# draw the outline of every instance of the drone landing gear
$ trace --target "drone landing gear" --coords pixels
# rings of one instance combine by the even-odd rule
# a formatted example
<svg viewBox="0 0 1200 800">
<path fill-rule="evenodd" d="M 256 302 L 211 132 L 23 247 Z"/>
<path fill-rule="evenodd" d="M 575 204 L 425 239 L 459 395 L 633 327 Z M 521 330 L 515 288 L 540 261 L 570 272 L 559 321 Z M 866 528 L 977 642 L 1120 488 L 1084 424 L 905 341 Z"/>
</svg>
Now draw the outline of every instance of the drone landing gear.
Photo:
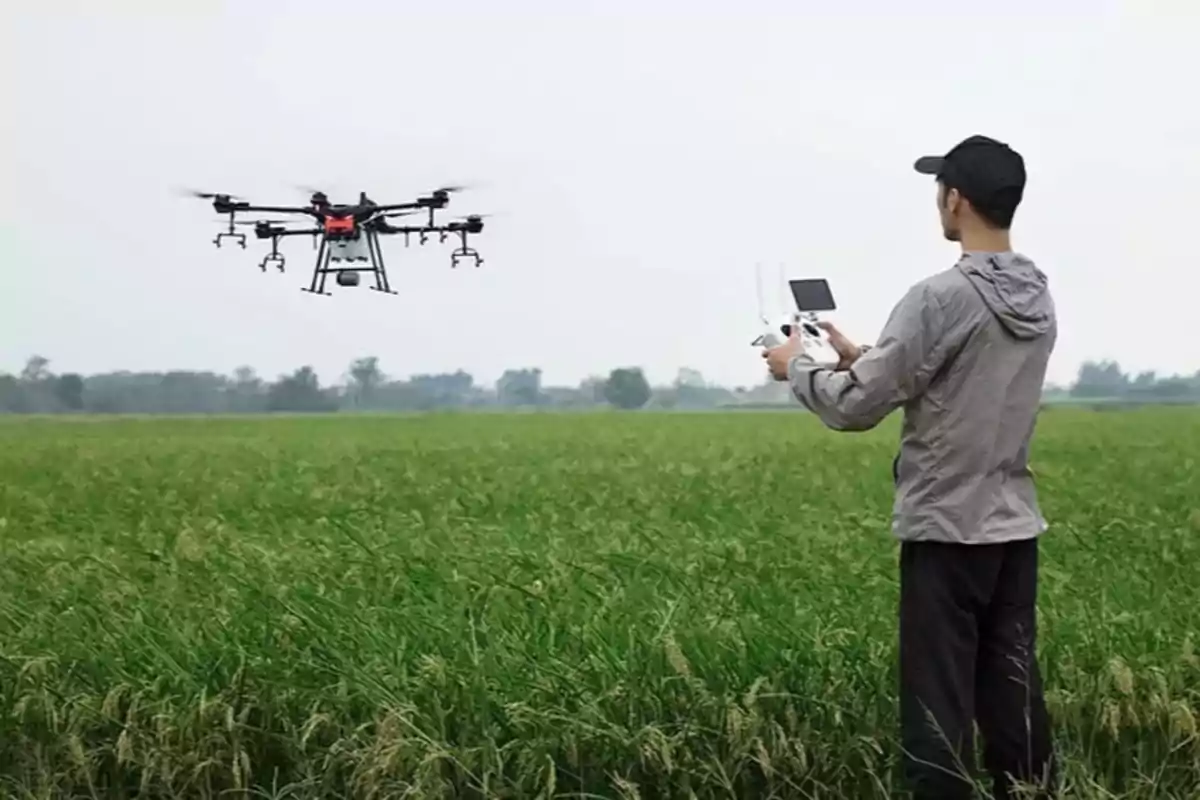
<svg viewBox="0 0 1200 800">
<path fill-rule="evenodd" d="M 374 231 L 367 231 L 369 255 L 372 261 L 375 280 L 375 286 L 369 288 L 375 291 L 390 294 L 398 294 L 390 289 L 378 236 Z"/>
<path fill-rule="evenodd" d="M 370 272 L 374 274 L 376 284 L 369 289 L 389 294 L 399 294 L 390 288 L 377 235 L 374 231 L 366 231 L 368 254 L 371 266 L 358 267 L 342 266 L 330 266 L 332 254 L 331 249 L 324 236 L 321 238 L 311 286 L 301 291 L 329 296 L 333 293 L 325 291 L 325 283 L 330 273 L 336 273 L 338 286 L 353 287 L 359 284 L 358 273 Z"/>
<path fill-rule="evenodd" d="M 470 259 L 474 261 L 476 268 L 479 268 L 484 261 L 477 251 L 467 246 L 467 237 L 468 231 L 460 231 L 459 234 L 461 242 L 461 246 L 451 253 L 451 268 L 457 268 L 460 261 Z"/>
<path fill-rule="evenodd" d="M 320 240 L 316 262 L 310 287 L 301 289 L 312 294 L 332 295 L 324 290 L 325 281 L 329 271 L 328 266 L 330 255 L 328 246 L 323 235 Z"/>
<path fill-rule="evenodd" d="M 218 233 L 213 241 L 214 245 L 220 249 L 222 240 L 227 238 L 236 240 L 242 249 L 246 249 L 246 236 L 234 230 L 234 211 L 229 211 L 229 229 L 225 232 Z"/>
<path fill-rule="evenodd" d="M 451 267 L 456 268 L 462 260 L 470 259 L 474 261 L 475 267 L 479 268 L 483 262 L 483 260 L 476 250 L 464 246 L 452 252 L 451 257 Z"/>
<path fill-rule="evenodd" d="M 259 265 L 262 272 L 266 272 L 268 265 L 274 263 L 280 273 L 284 272 L 285 259 L 278 251 L 278 236 L 272 237 L 272 252 L 265 257 Z"/>
</svg>

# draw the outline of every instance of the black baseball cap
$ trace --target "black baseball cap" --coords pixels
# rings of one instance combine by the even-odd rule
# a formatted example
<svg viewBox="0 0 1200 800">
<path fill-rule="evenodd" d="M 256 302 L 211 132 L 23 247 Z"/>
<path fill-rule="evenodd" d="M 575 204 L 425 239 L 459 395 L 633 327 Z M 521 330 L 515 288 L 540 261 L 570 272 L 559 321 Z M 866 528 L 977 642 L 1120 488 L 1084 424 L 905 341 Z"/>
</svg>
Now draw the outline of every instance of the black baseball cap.
<svg viewBox="0 0 1200 800">
<path fill-rule="evenodd" d="M 980 135 L 973 135 L 963 140 L 942 156 L 925 156 L 916 160 L 914 167 L 918 173 L 936 176 L 937 180 L 950 188 L 957 189 L 971 204 L 974 208 L 985 215 L 995 214 L 1011 216 L 1022 199 L 1026 181 L 1026 172 L 1023 157 L 1005 143 Z"/>
</svg>

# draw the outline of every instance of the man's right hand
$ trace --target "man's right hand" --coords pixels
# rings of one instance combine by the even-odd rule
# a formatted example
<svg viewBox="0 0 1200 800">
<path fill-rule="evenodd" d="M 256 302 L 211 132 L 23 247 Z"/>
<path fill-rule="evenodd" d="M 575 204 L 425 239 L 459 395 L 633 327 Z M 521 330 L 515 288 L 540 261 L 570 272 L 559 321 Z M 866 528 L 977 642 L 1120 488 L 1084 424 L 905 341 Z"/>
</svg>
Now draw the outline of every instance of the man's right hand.
<svg viewBox="0 0 1200 800">
<path fill-rule="evenodd" d="M 835 369 L 840 370 L 848 370 L 862 354 L 862 349 L 850 340 L 831 323 L 826 321 L 818 321 L 816 326 L 826 332 L 830 346 L 839 354 L 839 362 Z"/>
</svg>

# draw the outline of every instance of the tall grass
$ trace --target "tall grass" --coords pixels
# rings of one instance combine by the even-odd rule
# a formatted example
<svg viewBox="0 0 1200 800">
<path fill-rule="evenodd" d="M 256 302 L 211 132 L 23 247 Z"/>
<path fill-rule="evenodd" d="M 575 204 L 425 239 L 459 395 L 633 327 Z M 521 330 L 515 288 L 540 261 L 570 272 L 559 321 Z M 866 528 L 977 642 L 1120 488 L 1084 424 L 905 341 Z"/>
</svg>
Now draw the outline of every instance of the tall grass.
<svg viewBox="0 0 1200 800">
<path fill-rule="evenodd" d="M 896 547 L 888 532 L 896 422 L 866 435 L 829 434 L 803 414 L 470 416 L 6 422 L 0 425 L 0 793 L 14 797 L 807 798 L 888 798 L 897 788 L 895 730 Z M 1109 414 L 1054 409 L 1043 416 L 1034 463 L 1051 527 L 1043 551 L 1040 653 L 1071 797 L 1190 798 L 1200 796 L 1200 412 L 1171 409 Z"/>
</svg>

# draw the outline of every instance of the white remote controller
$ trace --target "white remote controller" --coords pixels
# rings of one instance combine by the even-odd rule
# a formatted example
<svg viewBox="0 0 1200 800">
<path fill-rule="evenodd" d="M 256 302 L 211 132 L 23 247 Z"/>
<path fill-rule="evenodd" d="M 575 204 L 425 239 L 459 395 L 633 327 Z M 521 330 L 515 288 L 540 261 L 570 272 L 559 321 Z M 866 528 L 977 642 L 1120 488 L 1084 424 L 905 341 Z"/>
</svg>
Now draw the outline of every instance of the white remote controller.
<svg viewBox="0 0 1200 800">
<path fill-rule="evenodd" d="M 781 345 L 797 329 L 806 354 L 819 366 L 833 369 L 841 362 L 840 356 L 830 343 L 826 334 L 818 326 L 817 311 L 832 310 L 836 307 L 825 279 L 790 280 L 789 285 L 799 311 L 787 316 L 773 327 L 762 313 L 762 298 L 760 289 L 759 303 L 763 332 L 751 345 L 769 349 Z"/>
</svg>

